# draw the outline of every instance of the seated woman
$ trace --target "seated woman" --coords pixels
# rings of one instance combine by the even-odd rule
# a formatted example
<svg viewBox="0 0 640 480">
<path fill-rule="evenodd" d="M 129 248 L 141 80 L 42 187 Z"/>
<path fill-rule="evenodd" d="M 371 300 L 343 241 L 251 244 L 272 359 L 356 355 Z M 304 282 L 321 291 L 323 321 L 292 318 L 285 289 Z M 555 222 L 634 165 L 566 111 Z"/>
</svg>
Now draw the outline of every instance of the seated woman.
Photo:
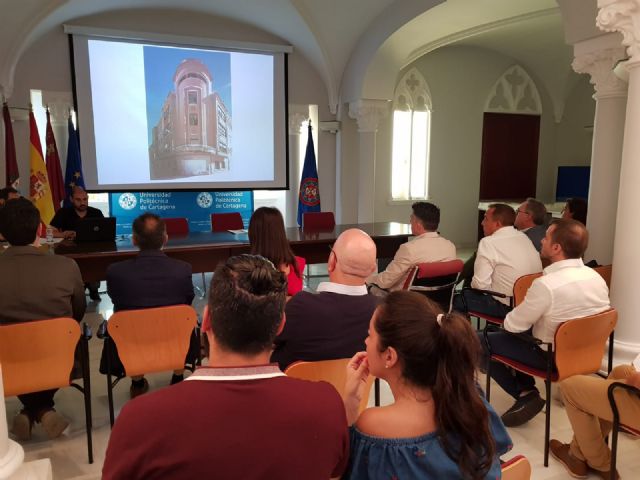
<svg viewBox="0 0 640 480">
<path fill-rule="evenodd" d="M 418 293 L 398 290 L 389 294 L 375 312 L 370 323 L 365 352 L 358 352 L 348 364 L 344 399 L 348 422 L 351 426 L 351 459 L 345 478 L 356 479 L 412 478 L 417 479 L 500 479 L 500 457 L 512 447 L 509 435 L 491 406 L 485 402 L 475 380 L 475 372 L 480 350 L 480 344 L 468 321 L 458 314 L 442 314 L 439 307 Z M 392 405 L 367 409 L 358 417 L 358 407 L 369 373 L 389 382 L 395 401 Z"/>
<path fill-rule="evenodd" d="M 252 254 L 260 255 L 270 260 L 277 268 L 288 276 L 288 296 L 296 295 L 302 288 L 302 272 L 306 263 L 304 258 L 295 256 L 290 246 L 286 236 L 283 217 L 277 208 L 269 207 L 260 207 L 253 214 L 250 220 L 248 234 Z"/>
</svg>

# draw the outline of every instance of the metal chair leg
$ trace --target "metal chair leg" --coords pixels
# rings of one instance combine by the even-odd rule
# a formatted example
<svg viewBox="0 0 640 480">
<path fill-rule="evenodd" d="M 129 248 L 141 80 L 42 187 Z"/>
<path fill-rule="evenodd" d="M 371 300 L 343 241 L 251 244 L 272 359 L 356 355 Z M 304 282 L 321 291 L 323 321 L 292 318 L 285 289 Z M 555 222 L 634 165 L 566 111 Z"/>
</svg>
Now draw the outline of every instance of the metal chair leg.
<svg viewBox="0 0 640 480">
<path fill-rule="evenodd" d="M 548 467 L 549 452 L 550 434 L 550 430 L 551 390 L 551 382 L 549 377 L 545 380 L 546 392 L 546 406 L 545 429 L 545 437 L 544 460 L 544 466 Z"/>
<path fill-rule="evenodd" d="M 489 353 L 486 368 L 486 385 L 485 390 L 486 402 L 490 402 L 491 377 L 491 356 Z"/>
<path fill-rule="evenodd" d="M 83 357 L 82 365 L 83 375 L 83 387 L 82 392 L 84 397 L 85 417 L 85 424 L 87 439 L 88 460 L 91 465 L 93 462 L 92 424 L 91 394 L 90 375 L 88 351 L 88 344 L 86 339 L 82 339 L 81 349 Z"/>
<path fill-rule="evenodd" d="M 111 358 L 110 351 L 106 343 L 112 341 L 107 337 L 105 340 L 105 347 L 107 350 L 106 360 L 107 366 L 107 379 L 108 401 L 109 413 L 110 423 L 111 429 L 114 424 L 114 416 L 113 393 L 113 389 L 111 371 Z"/>
<path fill-rule="evenodd" d="M 374 403 L 376 407 L 380 406 L 380 382 L 379 378 L 376 378 L 374 382 Z"/>
<path fill-rule="evenodd" d="M 608 359 L 608 369 L 607 373 L 610 374 L 612 370 L 613 366 L 614 343 L 614 331 L 612 331 L 609 337 Z"/>
</svg>

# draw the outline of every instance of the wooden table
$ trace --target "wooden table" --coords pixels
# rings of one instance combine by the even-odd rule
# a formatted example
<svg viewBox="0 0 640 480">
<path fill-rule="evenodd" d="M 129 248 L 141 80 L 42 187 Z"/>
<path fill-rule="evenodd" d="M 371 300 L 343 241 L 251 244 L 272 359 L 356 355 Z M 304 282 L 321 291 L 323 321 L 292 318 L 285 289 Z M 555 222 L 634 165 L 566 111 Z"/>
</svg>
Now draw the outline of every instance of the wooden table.
<svg viewBox="0 0 640 480">
<path fill-rule="evenodd" d="M 369 234 L 377 245 L 377 258 L 392 258 L 400 245 L 405 242 L 411 234 L 410 225 L 392 222 L 384 222 L 355 225 L 336 225 L 333 230 L 315 231 L 307 231 L 297 228 L 287 228 L 287 236 L 295 254 L 305 258 L 308 263 L 326 263 L 329 253 L 329 248 L 340 234 L 350 228 L 358 228 Z M 194 273 L 214 271 L 218 264 L 231 256 L 249 252 L 248 234 L 242 234 L 203 232 L 194 232 L 187 235 L 170 237 L 164 251 L 168 256 L 186 261 L 191 264 Z M 64 241 L 53 247 L 55 253 L 73 258 L 78 264 L 85 282 L 93 282 L 106 279 L 106 268 L 112 263 L 134 257 L 138 250 L 132 245 L 130 236 L 121 236 L 114 242 L 77 244 L 72 242 Z"/>
</svg>

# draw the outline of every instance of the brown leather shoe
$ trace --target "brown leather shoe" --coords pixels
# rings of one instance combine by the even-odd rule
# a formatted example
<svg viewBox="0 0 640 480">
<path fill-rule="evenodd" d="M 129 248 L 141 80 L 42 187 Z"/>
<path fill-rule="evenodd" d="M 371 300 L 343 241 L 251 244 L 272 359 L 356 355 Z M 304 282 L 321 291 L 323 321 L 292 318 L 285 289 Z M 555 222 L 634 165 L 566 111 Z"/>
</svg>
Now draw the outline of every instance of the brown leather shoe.
<svg viewBox="0 0 640 480">
<path fill-rule="evenodd" d="M 565 444 L 552 438 L 549 445 L 551 455 L 563 465 L 569 474 L 575 478 L 587 478 L 589 468 L 586 462 L 576 458 L 570 453 L 570 448 L 569 444 Z"/>
<path fill-rule="evenodd" d="M 608 471 L 600 471 L 589 467 L 589 471 L 595 474 L 600 478 L 604 480 L 610 480 L 611 476 L 610 470 Z M 621 478 L 618 472 L 616 470 L 616 479 L 620 479 Z"/>
</svg>

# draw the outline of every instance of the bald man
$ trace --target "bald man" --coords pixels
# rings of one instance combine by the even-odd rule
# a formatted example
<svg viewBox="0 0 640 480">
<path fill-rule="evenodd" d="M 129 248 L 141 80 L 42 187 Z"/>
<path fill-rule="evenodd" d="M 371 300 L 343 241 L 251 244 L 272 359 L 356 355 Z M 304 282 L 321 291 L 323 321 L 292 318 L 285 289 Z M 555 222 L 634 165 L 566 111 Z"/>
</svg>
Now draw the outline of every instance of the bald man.
<svg viewBox="0 0 640 480">
<path fill-rule="evenodd" d="M 275 350 L 271 357 L 271 362 L 277 362 L 282 370 L 295 361 L 315 361 L 350 357 L 363 349 L 369 322 L 377 304 L 377 298 L 367 292 L 365 280 L 376 269 L 376 246 L 370 237 L 363 231 L 356 229 L 349 229 L 341 234 L 332 247 L 328 260 L 329 282 L 320 283 L 315 293 L 303 291 L 295 295 L 287 304 L 285 309 L 286 321 L 283 331 L 275 340 Z"/>
</svg>

